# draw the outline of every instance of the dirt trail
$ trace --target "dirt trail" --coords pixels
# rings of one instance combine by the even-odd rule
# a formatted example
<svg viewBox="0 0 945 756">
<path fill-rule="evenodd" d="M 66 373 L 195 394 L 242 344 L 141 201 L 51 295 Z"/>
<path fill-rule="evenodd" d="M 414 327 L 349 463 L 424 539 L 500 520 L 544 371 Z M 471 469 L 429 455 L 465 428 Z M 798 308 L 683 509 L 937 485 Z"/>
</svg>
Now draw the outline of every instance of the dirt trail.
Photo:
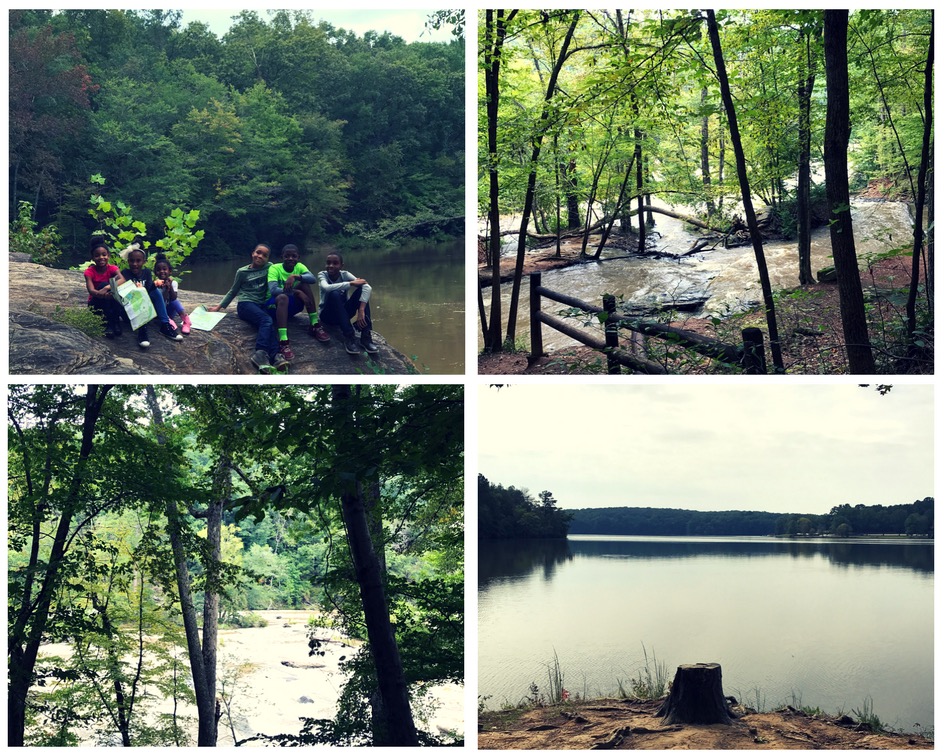
<svg viewBox="0 0 945 756">
<path fill-rule="evenodd" d="M 729 725 L 677 725 L 665 727 L 655 715 L 660 701 L 633 701 L 608 699 L 523 710 L 480 713 L 478 747 L 482 749 L 627 750 L 644 749 L 665 750 L 688 749 L 706 750 L 923 749 L 933 749 L 934 742 L 922 737 L 904 734 L 874 733 L 862 725 L 821 716 L 813 717 L 791 707 L 768 713 L 747 713 Z"/>
</svg>

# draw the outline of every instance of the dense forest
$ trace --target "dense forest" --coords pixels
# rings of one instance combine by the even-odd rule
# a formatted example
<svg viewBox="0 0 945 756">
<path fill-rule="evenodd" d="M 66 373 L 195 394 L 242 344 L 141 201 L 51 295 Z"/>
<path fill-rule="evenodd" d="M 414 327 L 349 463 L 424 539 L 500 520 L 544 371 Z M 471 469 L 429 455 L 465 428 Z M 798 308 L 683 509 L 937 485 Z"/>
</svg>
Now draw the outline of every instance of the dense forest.
<svg viewBox="0 0 945 756">
<path fill-rule="evenodd" d="M 586 508 L 566 511 L 571 517 L 570 533 L 575 534 L 681 536 L 712 536 L 721 535 L 766 536 L 772 535 L 799 536 L 832 535 L 842 537 L 876 534 L 904 534 L 912 536 L 932 536 L 934 532 L 934 500 L 930 497 L 912 503 L 888 506 L 880 505 L 846 504 L 833 507 L 827 514 L 781 514 L 758 511 L 725 511 L 715 512 L 664 508 L 634 507 Z"/>
<path fill-rule="evenodd" d="M 912 9 L 836 11 L 806 10 L 482 10 L 479 15 L 479 210 L 485 261 L 491 272 L 489 313 L 480 298 L 480 318 L 485 350 L 498 351 L 514 346 L 526 250 L 540 244 L 560 257 L 563 239 L 579 247 L 582 260 L 606 261 L 605 246 L 641 256 L 653 252 L 658 236 L 651 232 L 654 217 L 671 216 L 702 230 L 701 249 L 738 243 L 752 246 L 771 363 L 782 372 L 781 340 L 787 302 L 778 299 L 769 279 L 764 239 L 797 239 L 796 280 L 803 286 L 817 283 L 811 264 L 811 228 L 828 223 L 842 320 L 840 351 L 851 373 L 931 371 L 933 249 L 932 160 L 932 11 Z M 874 200 L 893 199 L 909 202 L 914 220 L 912 239 L 890 240 L 887 256 L 904 256 L 910 280 L 878 320 L 878 307 L 866 304 L 859 274 L 870 262 L 859 257 L 852 241 L 851 194 L 863 190 Z M 500 261 L 509 236 L 516 253 L 510 300 L 500 296 Z M 894 347 L 887 340 L 890 329 L 899 333 Z"/>
<path fill-rule="evenodd" d="M 539 538 L 566 538 L 571 515 L 557 507 L 557 503 L 550 491 L 541 491 L 537 500 L 525 490 L 492 483 L 481 473 L 478 477 L 478 538 L 483 539 Z"/>
<path fill-rule="evenodd" d="M 429 703 L 420 704 L 431 684 L 463 681 L 463 393 L 458 386 L 306 386 L 257 388 L 248 386 L 47 385 L 11 386 L 8 410 L 9 483 L 8 548 L 9 745 L 213 746 L 224 729 L 235 745 L 251 740 L 290 745 L 430 745 L 456 742 L 462 734 L 428 731 Z M 299 635 L 298 649 L 318 658 L 339 637 L 350 650 L 340 659 L 341 688 L 334 717 L 308 719 L 290 732 L 255 732 L 237 739 L 237 726 L 261 695 L 238 678 L 252 663 L 234 669 L 222 657 L 224 628 L 265 625 L 255 610 L 293 607 L 310 612 L 307 635 Z"/>
<path fill-rule="evenodd" d="M 452 43 L 409 43 L 388 33 L 356 34 L 314 19 L 312 11 L 241 11 L 221 39 L 202 23 L 181 24 L 180 10 L 74 10 L 10 10 L 9 216 L 16 217 L 24 201 L 33 223 L 55 225 L 65 248 L 84 252 L 95 223 L 89 216 L 90 194 L 126 206 L 119 215 L 145 224 L 151 235 L 162 236 L 164 221 L 176 209 L 198 212 L 204 235 L 200 255 L 244 253 L 258 240 L 280 245 L 348 236 L 437 238 L 462 234 L 464 206 L 464 54 L 462 12 L 431 12 L 430 25 L 449 25 L 455 34 Z M 96 174 L 104 177 L 104 185 L 89 183 Z"/>
</svg>

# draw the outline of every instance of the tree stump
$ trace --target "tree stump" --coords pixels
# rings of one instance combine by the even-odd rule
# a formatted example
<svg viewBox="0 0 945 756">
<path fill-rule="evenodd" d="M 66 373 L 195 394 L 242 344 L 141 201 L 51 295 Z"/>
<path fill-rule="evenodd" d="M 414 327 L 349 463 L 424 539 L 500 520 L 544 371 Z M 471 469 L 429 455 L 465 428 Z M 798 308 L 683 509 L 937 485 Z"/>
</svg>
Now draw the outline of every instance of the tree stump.
<svg viewBox="0 0 945 756">
<path fill-rule="evenodd" d="M 679 666 L 671 686 L 670 693 L 656 715 L 663 717 L 663 724 L 709 724 L 720 723 L 727 724 L 731 722 L 731 715 L 723 695 L 721 671 L 721 666 L 717 663 L 699 663 Z"/>
</svg>

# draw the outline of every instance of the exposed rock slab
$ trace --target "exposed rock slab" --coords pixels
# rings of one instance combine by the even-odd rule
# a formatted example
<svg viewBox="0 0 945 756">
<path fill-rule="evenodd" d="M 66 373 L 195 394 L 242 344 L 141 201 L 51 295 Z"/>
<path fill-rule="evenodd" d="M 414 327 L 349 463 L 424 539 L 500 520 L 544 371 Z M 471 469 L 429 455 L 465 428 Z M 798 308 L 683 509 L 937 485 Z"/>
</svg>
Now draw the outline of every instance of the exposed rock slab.
<svg viewBox="0 0 945 756">
<path fill-rule="evenodd" d="M 50 317 L 57 308 L 85 308 L 87 297 L 83 276 L 79 271 L 60 270 L 29 263 L 11 261 L 9 280 L 10 314 L 10 374 L 117 374 L 174 375 L 251 374 L 257 373 L 249 360 L 254 348 L 255 330 L 237 317 L 235 303 L 231 304 L 224 319 L 211 332 L 193 331 L 180 343 L 161 337 L 156 327 L 149 329 L 151 348 L 142 351 L 127 325 L 119 338 L 91 337 Z M 308 335 L 307 318 L 302 314 L 290 320 L 289 336 L 295 356 L 290 374 L 348 375 L 377 373 L 400 375 L 417 373 L 413 363 L 375 332 L 374 339 L 379 349 L 376 355 L 348 355 L 343 347 L 340 329 L 328 327 L 333 341 L 323 345 Z M 214 305 L 222 298 L 218 295 L 181 289 L 180 298 L 188 312 L 198 305 Z"/>
</svg>

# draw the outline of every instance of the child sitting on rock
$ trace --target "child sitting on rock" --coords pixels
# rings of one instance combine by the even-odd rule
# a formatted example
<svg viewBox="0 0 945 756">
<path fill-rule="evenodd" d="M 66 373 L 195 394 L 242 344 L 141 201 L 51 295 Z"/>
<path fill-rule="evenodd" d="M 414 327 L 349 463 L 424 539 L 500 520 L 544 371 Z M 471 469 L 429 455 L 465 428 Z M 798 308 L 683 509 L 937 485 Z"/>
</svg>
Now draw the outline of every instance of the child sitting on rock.
<svg viewBox="0 0 945 756">
<path fill-rule="evenodd" d="M 174 317 L 179 315 L 182 321 L 181 332 L 186 335 L 190 333 L 191 327 L 191 321 L 178 297 L 178 283 L 173 277 L 173 269 L 169 260 L 162 253 L 158 253 L 154 264 L 155 286 L 161 289 L 168 316 L 168 322 L 172 329 L 176 330 L 177 326 Z"/>
<path fill-rule="evenodd" d="M 267 281 L 270 297 L 267 301 L 266 306 L 276 323 L 281 354 L 289 361 L 295 358 L 288 341 L 288 320 L 304 308 L 308 313 L 310 322 L 309 331 L 311 336 L 324 343 L 331 339 L 319 322 L 318 306 L 309 284 L 315 284 L 317 279 L 304 264 L 299 262 L 300 252 L 295 244 L 287 244 L 281 251 L 282 264 L 274 264 L 269 268 Z"/>
<path fill-rule="evenodd" d="M 132 281 L 139 287 L 145 288 L 154 306 L 155 311 L 160 322 L 160 333 L 170 340 L 180 341 L 184 338 L 170 327 L 163 295 L 158 291 L 152 278 L 151 271 L 145 267 L 146 253 L 137 245 L 133 245 L 123 250 L 122 255 L 127 261 L 128 267 L 122 271 L 118 284 L 128 281 Z M 140 348 L 147 348 L 151 345 L 148 336 L 147 325 L 144 324 L 136 332 Z"/>
<path fill-rule="evenodd" d="M 330 253 L 326 259 L 326 270 L 318 273 L 320 296 L 320 315 L 322 323 L 341 327 L 346 351 L 350 354 L 359 354 L 361 349 L 370 354 L 377 353 L 378 348 L 372 339 L 371 330 L 372 326 L 369 303 L 372 289 L 366 280 L 358 277 L 342 268 L 343 260 L 339 253 Z M 353 316 L 360 332 L 360 344 L 355 338 L 354 328 L 351 322 Z"/>
<path fill-rule="evenodd" d="M 93 237 L 91 244 L 91 255 L 92 263 L 84 272 L 87 289 L 89 294 L 88 303 L 89 308 L 103 317 L 105 324 L 105 335 L 109 338 L 121 335 L 121 318 L 122 312 L 119 304 L 113 297 L 111 287 L 111 280 L 119 275 L 119 268 L 115 265 L 109 263 L 110 254 L 101 237 Z"/>
</svg>

